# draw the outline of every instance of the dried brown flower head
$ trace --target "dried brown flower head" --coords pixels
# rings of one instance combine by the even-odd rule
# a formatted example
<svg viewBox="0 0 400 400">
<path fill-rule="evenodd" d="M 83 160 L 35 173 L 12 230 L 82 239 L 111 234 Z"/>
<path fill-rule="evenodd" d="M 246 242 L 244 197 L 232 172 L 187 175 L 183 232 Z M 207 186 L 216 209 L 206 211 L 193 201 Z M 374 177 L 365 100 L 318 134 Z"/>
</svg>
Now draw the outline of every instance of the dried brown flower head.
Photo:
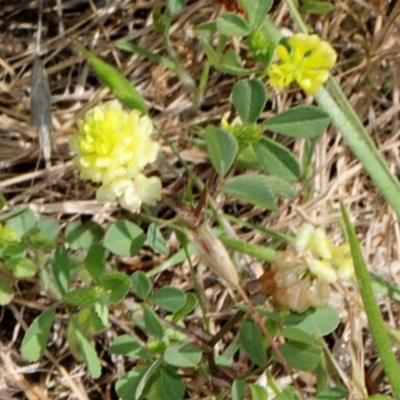
<svg viewBox="0 0 400 400">
<path fill-rule="evenodd" d="M 272 302 L 278 310 L 289 310 L 299 312 L 303 312 L 312 307 L 319 307 L 325 304 L 329 297 L 330 288 L 327 282 L 314 275 L 310 272 L 306 261 L 290 251 L 277 251 L 275 260 L 272 264 L 268 275 L 273 281 L 275 286 L 270 294 L 272 297 Z M 270 282 L 268 282 L 268 287 L 272 287 Z"/>
</svg>

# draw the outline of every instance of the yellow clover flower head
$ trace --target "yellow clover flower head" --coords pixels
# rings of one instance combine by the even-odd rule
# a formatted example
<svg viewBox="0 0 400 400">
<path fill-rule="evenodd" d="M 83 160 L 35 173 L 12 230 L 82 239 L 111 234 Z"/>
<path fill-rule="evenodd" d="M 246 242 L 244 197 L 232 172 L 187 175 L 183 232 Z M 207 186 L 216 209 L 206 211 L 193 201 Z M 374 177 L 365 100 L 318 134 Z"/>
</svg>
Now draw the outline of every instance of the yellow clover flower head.
<svg viewBox="0 0 400 400">
<path fill-rule="evenodd" d="M 298 231 L 295 242 L 295 246 L 298 252 L 303 254 L 310 272 L 327 283 L 334 283 L 339 278 L 347 280 L 351 279 L 354 273 L 353 261 L 351 256 L 349 243 L 345 243 L 335 247 L 327 235 L 325 230 L 321 228 L 316 228 L 309 224 L 303 224 Z"/>
<path fill-rule="evenodd" d="M 69 143 L 70 149 L 75 153 L 74 162 L 80 170 L 82 178 L 101 184 L 96 194 L 96 198 L 101 202 L 113 201 L 117 198 L 121 206 L 135 212 L 139 211 L 142 202 L 150 203 L 160 199 L 161 195 L 161 182 L 157 177 L 148 178 L 143 175 L 142 171 L 146 165 L 155 161 L 160 148 L 158 144 L 151 139 L 153 128 L 152 121 L 148 116 L 144 116 L 137 110 L 126 112 L 118 101 L 114 100 L 90 110 L 78 124 L 78 132 L 71 137 Z"/>
<path fill-rule="evenodd" d="M 307 94 L 312 95 L 316 93 L 329 76 L 329 70 L 336 64 L 337 55 L 335 51 L 329 43 L 320 39 L 317 35 L 306 35 L 302 33 L 298 33 L 288 39 L 289 51 L 284 45 L 278 45 L 277 50 L 277 54 L 281 63 L 273 63 L 268 72 L 271 86 L 278 87 L 280 90 L 289 85 L 293 82 L 297 82 Z"/>
</svg>

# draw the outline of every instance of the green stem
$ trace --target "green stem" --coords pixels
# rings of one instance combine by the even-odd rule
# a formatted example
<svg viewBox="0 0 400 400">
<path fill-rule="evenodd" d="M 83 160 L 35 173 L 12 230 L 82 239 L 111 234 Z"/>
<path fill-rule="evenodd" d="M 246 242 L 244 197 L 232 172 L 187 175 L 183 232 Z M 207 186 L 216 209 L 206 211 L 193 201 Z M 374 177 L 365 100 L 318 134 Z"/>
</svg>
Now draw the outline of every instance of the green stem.
<svg viewBox="0 0 400 400">
<path fill-rule="evenodd" d="M 218 237 L 224 245 L 229 248 L 242 253 L 246 254 L 263 261 L 272 262 L 275 258 L 275 250 L 269 248 L 265 246 L 261 246 L 246 242 L 242 241 L 243 240 L 234 239 L 230 237 L 225 234 L 223 234 Z"/>
<path fill-rule="evenodd" d="M 301 32 L 308 34 L 309 32 L 307 28 L 307 26 L 304 22 L 299 12 L 298 11 L 297 6 L 293 0 L 285 0 L 285 2 L 289 9 L 293 20 Z"/>
<path fill-rule="evenodd" d="M 392 388 L 393 393 L 396 399 L 400 400 L 400 371 L 398 363 L 392 349 L 390 341 L 385 324 L 374 296 L 369 273 L 362 255 L 361 249 L 356 236 L 355 230 L 351 223 L 345 207 L 341 203 L 341 209 L 350 243 L 354 266 L 360 292 L 364 305 L 368 320 L 371 333 L 376 347 L 379 354 L 385 371 Z"/>
</svg>

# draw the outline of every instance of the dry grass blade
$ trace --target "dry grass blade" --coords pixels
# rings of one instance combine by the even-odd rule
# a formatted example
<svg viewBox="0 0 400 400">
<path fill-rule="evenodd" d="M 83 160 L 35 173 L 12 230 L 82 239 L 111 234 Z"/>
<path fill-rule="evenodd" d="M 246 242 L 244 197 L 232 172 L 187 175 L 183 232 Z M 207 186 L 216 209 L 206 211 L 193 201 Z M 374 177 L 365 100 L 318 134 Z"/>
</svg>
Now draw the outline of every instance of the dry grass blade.
<svg viewBox="0 0 400 400">
<path fill-rule="evenodd" d="M 50 168 L 51 146 L 51 97 L 47 75 L 43 66 L 43 64 L 39 56 L 35 56 L 31 79 L 31 115 L 33 123 L 37 130 L 41 151 L 46 164 L 46 168 Z"/>
</svg>

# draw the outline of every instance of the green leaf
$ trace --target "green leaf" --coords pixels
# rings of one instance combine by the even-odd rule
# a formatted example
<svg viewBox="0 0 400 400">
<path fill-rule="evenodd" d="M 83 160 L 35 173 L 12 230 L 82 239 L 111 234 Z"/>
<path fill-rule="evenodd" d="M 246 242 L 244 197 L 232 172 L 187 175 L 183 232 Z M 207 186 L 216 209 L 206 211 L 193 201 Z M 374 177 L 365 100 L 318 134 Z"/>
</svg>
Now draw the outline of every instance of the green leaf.
<svg viewBox="0 0 400 400">
<path fill-rule="evenodd" d="M 258 80 L 254 79 L 252 80 L 243 80 L 239 81 L 234 85 L 232 93 L 232 101 L 241 119 L 245 123 L 255 123 L 259 117 L 265 106 L 267 98 L 267 95 L 264 84 Z"/>
<path fill-rule="evenodd" d="M 283 134 L 287 136 L 299 138 L 312 138 L 316 137 L 329 125 L 330 121 L 329 115 L 315 107 L 307 106 L 298 106 L 290 109 L 268 119 L 263 122 L 263 126 L 267 129 L 274 132 Z"/>
<path fill-rule="evenodd" d="M 173 14 L 177 12 L 182 9 L 186 2 L 186 0 L 168 0 L 168 8 L 171 14 Z"/>
<path fill-rule="evenodd" d="M 282 330 L 281 335 L 289 340 L 287 342 L 279 346 L 279 348 L 283 356 L 290 367 L 305 371 L 313 371 L 317 366 L 322 356 L 322 346 L 318 339 L 298 328 L 292 326 Z"/>
<path fill-rule="evenodd" d="M 303 343 L 292 340 L 280 346 L 280 350 L 288 365 L 292 368 L 298 369 L 304 371 L 313 371 L 317 366 L 320 360 L 322 355 L 321 348 Z"/>
<path fill-rule="evenodd" d="M 92 221 L 89 221 L 82 226 L 77 222 L 73 222 L 68 225 L 65 234 L 67 242 L 68 242 L 73 250 L 82 249 L 88 249 L 92 244 L 100 241 L 103 236 L 104 232 L 103 228 L 98 224 Z"/>
<path fill-rule="evenodd" d="M 152 335 L 158 339 L 162 339 L 164 335 L 164 329 L 159 319 L 159 318 L 153 310 L 146 304 L 144 304 L 143 309 L 144 315 L 143 313 L 145 326 L 148 332 Z"/>
<path fill-rule="evenodd" d="M 265 19 L 273 3 L 272 0 L 250 0 L 245 2 L 244 1 L 245 6 L 244 8 L 246 12 L 251 28 L 255 28 L 259 26 Z"/>
<path fill-rule="evenodd" d="M 217 29 L 216 20 L 211 20 L 213 21 L 208 21 L 197 25 L 194 30 L 195 30 L 196 35 L 200 37 L 202 39 L 208 40 L 210 37 L 216 33 Z"/>
<path fill-rule="evenodd" d="M 85 308 L 80 311 L 74 315 L 74 324 L 72 321 L 70 316 L 67 331 L 67 342 L 69 350 L 76 361 L 81 363 L 85 360 L 83 355 L 82 350 L 77 337 L 75 325 L 78 325 L 80 329 L 85 336 L 86 337 L 93 332 L 92 323 L 92 310 L 88 308 Z"/>
<path fill-rule="evenodd" d="M 148 297 L 150 293 L 152 288 L 152 284 L 150 280 L 144 272 L 140 271 L 135 271 L 131 276 L 131 290 L 136 296 L 142 300 L 144 300 Z"/>
<path fill-rule="evenodd" d="M 160 367 L 161 363 L 161 359 L 156 360 L 151 366 L 148 367 L 146 371 L 141 377 L 136 388 L 134 399 L 140 399 L 147 384 L 155 373 L 157 373 Z"/>
<path fill-rule="evenodd" d="M 145 239 L 145 234 L 141 228 L 132 222 L 125 220 L 120 220 L 109 227 L 104 239 L 104 247 L 114 254 L 121 256 L 133 256 L 139 253 L 139 252 L 143 246 Z"/>
<path fill-rule="evenodd" d="M 69 285 L 70 273 L 69 260 L 67 251 L 63 245 L 58 245 L 52 254 L 51 263 L 51 269 L 59 290 L 62 296 L 68 292 Z"/>
<path fill-rule="evenodd" d="M 99 298 L 99 301 L 94 304 L 94 313 L 92 317 L 92 321 L 93 329 L 96 332 L 100 332 L 107 328 L 108 324 L 108 320 L 109 310 L 108 305 L 105 298 L 106 296 Z"/>
<path fill-rule="evenodd" d="M 50 308 L 39 315 L 31 324 L 25 334 L 21 346 L 21 354 L 27 361 L 32 362 L 38 361 L 43 355 L 46 347 L 48 338 L 50 331 L 52 325 L 55 317 L 55 308 Z"/>
<path fill-rule="evenodd" d="M 2 306 L 10 303 L 14 296 L 14 293 L 12 288 L 0 275 L 0 306 Z"/>
<path fill-rule="evenodd" d="M 78 344 L 82 353 L 85 362 L 91 377 L 95 379 L 99 378 L 101 374 L 101 365 L 96 352 L 94 348 L 88 340 L 85 335 L 82 331 L 79 325 L 76 321 L 74 316 L 70 315 L 70 322 L 75 332 Z"/>
<path fill-rule="evenodd" d="M 238 153 L 238 145 L 233 135 L 223 129 L 214 127 L 210 125 L 208 125 L 205 134 L 205 140 L 210 158 L 213 165 L 218 174 L 222 177 L 225 176 L 231 167 Z"/>
<path fill-rule="evenodd" d="M 221 34 L 228 36 L 245 36 L 249 34 L 250 28 L 248 22 L 244 19 L 238 15 L 233 13 L 224 13 L 218 17 L 217 22 L 217 27 Z"/>
<path fill-rule="evenodd" d="M 304 331 L 303 330 L 293 326 L 290 326 L 285 328 L 281 331 L 281 335 L 286 338 L 291 340 L 295 340 L 299 342 L 317 346 L 317 347 L 321 347 L 322 346 L 320 340 L 315 336 Z"/>
<path fill-rule="evenodd" d="M 92 307 L 102 296 L 108 293 L 106 289 L 100 286 L 96 285 L 91 287 L 83 288 L 78 288 L 64 294 L 62 298 L 65 303 L 72 306 L 76 306 L 88 308 Z"/>
<path fill-rule="evenodd" d="M 35 221 L 35 216 L 33 212 L 29 209 L 25 209 L 16 215 L 8 219 L 7 224 L 8 227 L 15 231 L 15 232 L 20 238 L 26 233 L 34 227 Z"/>
<path fill-rule="evenodd" d="M 147 114 L 147 108 L 143 98 L 125 77 L 116 69 L 84 48 L 78 41 L 73 41 L 78 48 L 86 57 L 100 80 L 111 89 L 117 99 L 119 100 L 125 105 L 131 109 L 136 109 L 145 114 Z"/>
<path fill-rule="evenodd" d="M 395 285 L 382 278 L 375 274 L 370 272 L 371 282 L 373 290 L 375 294 L 379 293 L 387 296 L 392 300 L 398 302 L 396 303 L 400 303 L 400 289 Z"/>
<path fill-rule="evenodd" d="M 161 9 L 161 5 L 157 3 L 155 3 L 152 8 L 152 18 L 155 29 L 159 35 L 165 39 L 166 39 L 169 34 L 170 26 L 171 28 L 172 19 L 170 14 L 168 13 L 163 13 Z"/>
<path fill-rule="evenodd" d="M 169 400 L 169 399 L 165 397 L 162 388 L 161 376 L 159 372 L 153 376 L 146 389 L 148 389 L 142 394 L 142 398 L 144 398 L 154 400 Z"/>
<path fill-rule="evenodd" d="M 0 214 L 0 222 L 4 222 L 24 212 L 28 208 L 20 208 L 2 214 L 1 216 Z"/>
<path fill-rule="evenodd" d="M 220 56 L 211 45 L 207 42 L 203 40 L 200 43 L 201 46 L 203 50 L 207 57 L 207 59 L 209 63 L 211 66 L 215 66 L 219 63 L 220 59 Z"/>
<path fill-rule="evenodd" d="M 331 12 L 335 9 L 334 5 L 324 1 L 306 0 L 299 9 L 300 12 L 305 13 L 309 13 L 318 15 L 322 15 L 327 14 Z"/>
<path fill-rule="evenodd" d="M 246 388 L 244 380 L 240 379 L 235 379 L 232 385 L 231 393 L 232 399 L 233 400 L 241 400 L 243 397 L 245 393 Z"/>
<path fill-rule="evenodd" d="M 335 330 L 339 324 L 340 320 L 337 311 L 329 305 L 324 306 L 316 309 L 311 309 L 301 314 L 293 313 L 289 314 L 285 319 L 286 324 L 295 326 L 310 334 L 320 337 L 327 335 Z"/>
<path fill-rule="evenodd" d="M 140 345 L 134 338 L 129 335 L 125 334 L 115 338 L 110 347 L 110 351 L 114 354 L 123 355 L 127 357 L 140 358 L 140 359 L 149 360 L 151 359 L 150 355 L 147 350 Z"/>
<path fill-rule="evenodd" d="M 49 240 L 54 241 L 54 240 L 59 233 L 60 231 L 60 227 L 58 221 L 54 219 L 48 218 L 44 218 L 39 221 L 36 225 L 36 226 L 39 230 L 40 234 Z"/>
<path fill-rule="evenodd" d="M 142 47 L 135 45 L 134 43 L 122 41 L 117 41 L 117 47 L 122 50 L 133 52 L 145 57 L 154 62 L 162 65 L 166 68 L 176 72 L 176 66 L 171 60 L 156 53 L 154 53 Z"/>
<path fill-rule="evenodd" d="M 5 258 L 22 257 L 26 255 L 26 249 L 24 243 L 18 242 L 12 242 L 9 244 L 5 246 L 2 256 Z"/>
<path fill-rule="evenodd" d="M 186 300 L 184 306 L 173 314 L 172 321 L 172 322 L 176 323 L 177 322 L 184 316 L 191 312 L 196 306 L 198 302 L 197 296 L 194 294 L 190 292 L 186 294 Z"/>
<path fill-rule="evenodd" d="M 249 357 L 252 362 L 259 366 L 266 366 L 267 364 L 266 350 L 263 341 L 262 336 L 257 325 L 251 320 L 247 320 L 243 322 L 240 328 L 239 339 L 240 344 L 243 349 Z"/>
<path fill-rule="evenodd" d="M 202 350 L 192 342 L 185 342 L 183 343 L 175 344 L 167 348 L 163 356 L 166 363 L 173 366 L 185 368 L 195 367 L 201 361 L 202 355 Z"/>
<path fill-rule="evenodd" d="M 219 188 L 224 192 L 243 201 L 269 209 L 275 209 L 274 200 L 274 196 L 272 188 L 270 186 L 270 182 L 265 175 L 246 174 L 234 177 L 229 179 Z"/>
<path fill-rule="evenodd" d="M 149 245 L 155 253 L 161 254 L 165 255 L 168 254 L 168 250 L 166 242 L 161 232 L 155 223 L 151 223 L 153 224 L 150 224 L 147 233 L 147 240 Z"/>
<path fill-rule="evenodd" d="M 266 185 L 267 183 L 275 198 L 294 198 L 296 194 L 296 192 L 292 184 L 281 178 L 277 176 L 265 176 L 264 179 Z"/>
<path fill-rule="evenodd" d="M 23 240 L 25 244 L 33 249 L 38 250 L 40 250 L 49 251 L 55 248 L 55 246 L 54 239 L 49 239 L 40 233 L 39 229 L 36 227 L 24 235 Z"/>
<path fill-rule="evenodd" d="M 319 392 L 315 398 L 315 400 L 343 400 L 348 398 L 348 392 L 342 387 L 333 387 Z M 391 397 L 382 396 L 385 398 L 381 399 L 382 400 L 387 399 L 391 399 Z M 375 398 L 375 400 L 380 400 L 374 396 L 367 398 L 371 399 Z"/>
<path fill-rule="evenodd" d="M 7 267 L 12 271 L 14 276 L 18 278 L 26 278 L 31 277 L 35 275 L 38 269 L 38 266 L 30 260 L 26 258 L 13 258 L 8 260 L 7 261 Z"/>
<path fill-rule="evenodd" d="M 113 273 L 100 278 L 100 285 L 109 291 L 111 291 L 109 299 L 110 303 L 115 303 L 123 300 L 128 293 L 130 289 L 131 282 L 130 278 L 126 275 L 122 273 Z"/>
<path fill-rule="evenodd" d="M 296 158 L 292 152 L 284 146 L 269 138 L 264 137 L 252 145 L 262 170 L 269 174 L 278 176 L 288 181 L 297 180 L 301 174 L 300 168 Z"/>
<path fill-rule="evenodd" d="M 106 258 L 107 252 L 103 245 L 99 243 L 94 243 L 89 247 L 85 258 L 84 263 L 86 269 L 94 280 L 95 282 L 99 282 L 99 279 L 105 274 L 106 268 Z"/>
<path fill-rule="evenodd" d="M 233 50 L 229 50 L 224 53 L 215 66 L 215 69 L 221 72 L 233 75 L 250 75 L 251 71 L 243 67 L 242 63 L 237 53 Z"/>
<path fill-rule="evenodd" d="M 146 372 L 149 366 L 145 365 L 146 366 L 142 366 L 136 367 L 123 376 L 116 382 L 115 387 L 116 392 L 119 397 L 124 400 L 131 400 L 135 399 L 135 393 L 138 385 L 141 379 Z"/>
<path fill-rule="evenodd" d="M 181 289 L 170 286 L 164 286 L 154 293 L 149 299 L 151 302 L 157 305 L 166 311 L 173 312 L 177 311 L 182 308 L 185 304 L 186 298 L 185 293 Z"/>
<path fill-rule="evenodd" d="M 185 385 L 180 377 L 170 368 L 163 367 L 161 370 L 161 386 L 162 392 L 166 400 L 170 399 L 179 400 L 183 399 L 185 391 Z"/>
<path fill-rule="evenodd" d="M 33 229 L 31 229 L 25 233 L 23 238 L 25 243 L 29 246 L 33 248 L 47 251 L 55 248 L 55 239 L 58 234 L 60 230 L 59 224 L 55 219 L 42 219 L 37 223 Z"/>
<path fill-rule="evenodd" d="M 268 400 L 268 395 L 266 389 L 259 385 L 255 384 L 251 384 L 250 387 L 251 396 L 251 400 Z"/>
</svg>

